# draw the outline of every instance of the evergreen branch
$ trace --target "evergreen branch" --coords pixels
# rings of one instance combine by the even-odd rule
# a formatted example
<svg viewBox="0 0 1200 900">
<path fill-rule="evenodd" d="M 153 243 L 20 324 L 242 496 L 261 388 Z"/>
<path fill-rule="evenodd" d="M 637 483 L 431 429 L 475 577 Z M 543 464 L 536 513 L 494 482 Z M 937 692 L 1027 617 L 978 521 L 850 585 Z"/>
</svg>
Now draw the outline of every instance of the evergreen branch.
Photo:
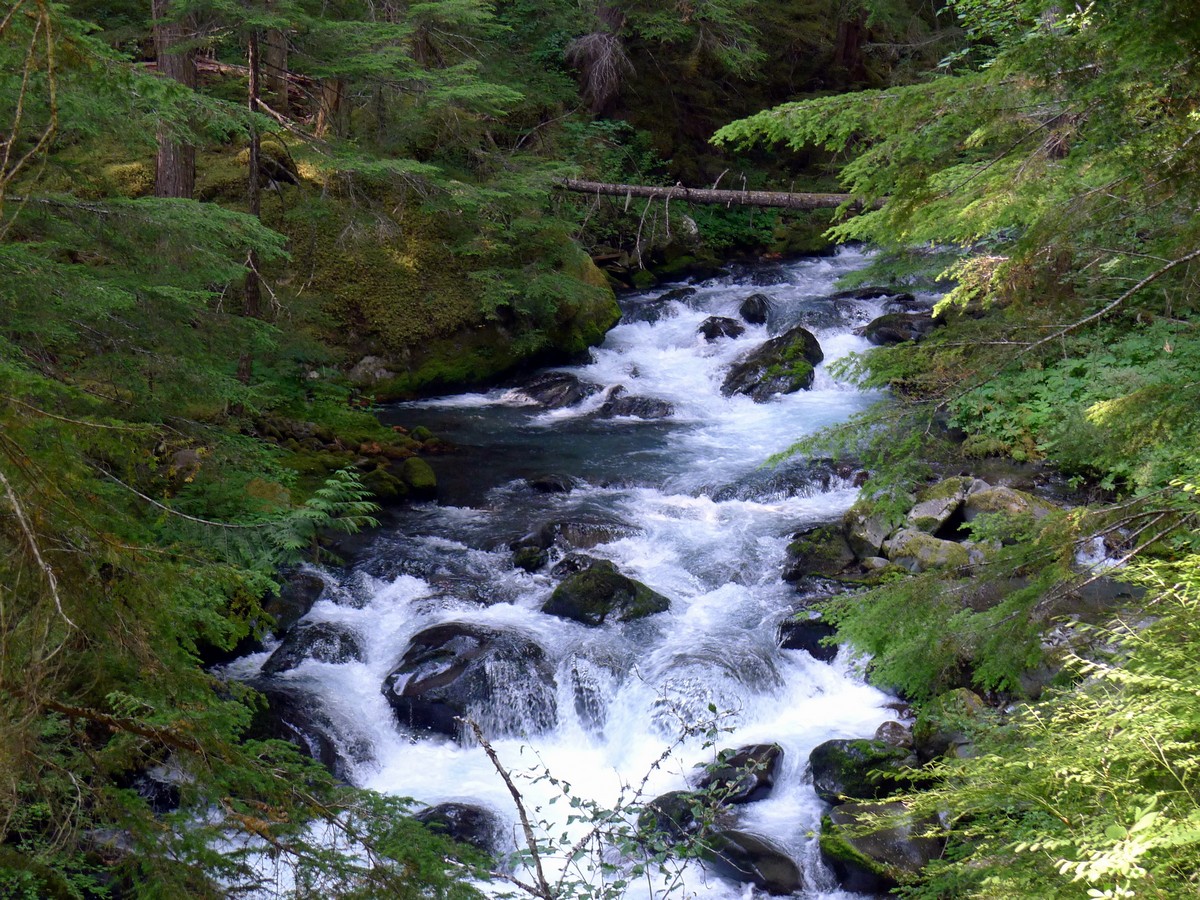
<svg viewBox="0 0 1200 900">
<path fill-rule="evenodd" d="M 129 733 L 155 741 L 170 747 L 203 756 L 207 755 L 207 748 L 196 738 L 181 734 L 176 729 L 145 725 L 129 719 L 115 716 L 85 707 L 69 705 L 56 700 L 47 698 L 40 701 L 40 705 L 48 709 L 74 719 L 82 719 L 105 726 L 112 731 Z"/>
<path fill-rule="evenodd" d="M 1077 331 L 1096 321 L 1100 320 L 1119 308 L 1143 289 L 1177 267 L 1200 257 L 1200 247 L 1167 263 L 1142 279 L 1115 299 L 1098 311 L 1061 328 L 1054 333 L 1029 345 L 1008 360 L 985 379 L 940 402 L 937 408 L 944 409 L 950 404 L 994 381 L 1011 365 L 1027 354 L 1045 345 Z"/>
</svg>

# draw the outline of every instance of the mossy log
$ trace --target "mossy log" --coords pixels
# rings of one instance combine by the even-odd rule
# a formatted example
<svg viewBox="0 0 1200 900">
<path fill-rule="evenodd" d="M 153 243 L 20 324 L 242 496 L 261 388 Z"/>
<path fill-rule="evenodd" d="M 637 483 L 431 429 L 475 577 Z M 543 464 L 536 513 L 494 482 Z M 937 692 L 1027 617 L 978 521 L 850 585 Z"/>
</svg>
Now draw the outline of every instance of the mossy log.
<svg viewBox="0 0 1200 900">
<path fill-rule="evenodd" d="M 596 182 L 573 179 L 560 179 L 554 183 L 557 188 L 574 192 L 644 198 L 656 200 L 676 200 L 693 203 L 785 208 L 805 210 L 836 208 L 848 203 L 858 206 L 863 205 L 851 195 L 836 193 L 803 193 L 763 191 L 705 189 L 690 188 L 679 185 L 669 187 Z"/>
</svg>

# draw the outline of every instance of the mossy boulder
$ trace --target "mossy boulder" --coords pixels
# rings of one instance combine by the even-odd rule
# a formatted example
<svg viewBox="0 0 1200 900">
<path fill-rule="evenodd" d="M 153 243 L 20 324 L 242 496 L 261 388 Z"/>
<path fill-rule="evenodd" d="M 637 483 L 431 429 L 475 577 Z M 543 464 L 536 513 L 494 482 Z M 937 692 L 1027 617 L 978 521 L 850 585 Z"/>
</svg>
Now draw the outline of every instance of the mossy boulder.
<svg viewBox="0 0 1200 900">
<path fill-rule="evenodd" d="M 846 539 L 851 549 L 859 559 L 879 557 L 884 543 L 900 523 L 887 513 L 875 509 L 860 500 L 852 506 L 844 515 L 843 524 Z"/>
<path fill-rule="evenodd" d="M 935 535 L 963 518 L 963 504 L 971 488 L 982 483 L 968 477 L 956 476 L 927 487 L 918 492 L 916 502 L 907 515 L 907 522 L 910 527 Z"/>
<path fill-rule="evenodd" d="M 826 741 L 815 748 L 810 755 L 809 763 L 816 793 L 826 803 L 837 803 L 849 799 L 863 800 L 887 797 L 899 791 L 906 783 L 896 778 L 917 765 L 917 759 L 910 751 L 899 748 L 882 740 L 855 739 Z"/>
<path fill-rule="evenodd" d="M 898 531 L 883 544 L 884 553 L 890 561 L 913 572 L 922 572 L 934 569 L 955 569 L 968 566 L 971 562 L 969 550 L 959 543 L 940 539 L 912 528 L 906 528 Z"/>
<path fill-rule="evenodd" d="M 856 562 L 856 557 L 847 540 L 843 528 L 837 525 L 825 524 L 812 527 L 795 533 L 788 547 L 782 576 L 785 581 L 794 582 L 808 576 L 836 577 Z"/>
<path fill-rule="evenodd" d="M 925 705 L 918 716 L 913 728 L 913 739 L 919 758 L 924 762 L 940 756 L 969 756 L 973 751 L 973 731 L 980 727 L 988 714 L 988 707 L 977 694 L 966 688 L 958 688 L 940 695 Z"/>
<path fill-rule="evenodd" d="M 513 565 L 527 572 L 532 573 L 541 569 L 548 564 L 549 556 L 547 550 L 534 546 L 520 546 L 513 553 Z"/>
<path fill-rule="evenodd" d="M 887 891 L 915 878 L 924 866 L 941 855 L 946 841 L 936 834 L 936 820 L 913 818 L 900 802 L 877 803 L 851 802 L 834 807 L 828 816 L 823 818 L 819 844 L 823 858 L 829 864 L 842 887 L 850 891 L 865 893 L 877 893 Z"/>
<path fill-rule="evenodd" d="M 645 585 L 620 573 L 614 564 L 606 560 L 599 560 L 582 571 L 567 577 L 555 590 L 551 597 L 542 608 L 545 613 L 573 620 L 589 626 L 599 626 L 611 617 L 621 622 L 627 622 L 665 611 L 669 608 L 670 601 Z"/>
<path fill-rule="evenodd" d="M 811 387 L 815 376 L 814 367 L 823 360 L 824 355 L 815 336 L 802 326 L 798 326 L 768 341 L 743 357 L 731 367 L 722 385 L 721 391 L 726 396 L 741 394 L 749 396 L 756 402 L 765 402 L 775 395 L 791 393 Z"/>
<path fill-rule="evenodd" d="M 1000 514 L 1011 516 L 1029 515 L 1036 519 L 1044 517 L 1054 511 L 1053 505 L 1029 493 L 1004 486 L 988 486 L 981 482 L 966 496 L 964 506 L 964 518 L 968 523 L 983 515 Z"/>
<path fill-rule="evenodd" d="M 436 496 L 437 484 L 436 476 L 431 466 L 424 460 L 417 457 L 409 457 L 401 463 L 401 476 L 416 497 L 429 499 Z"/>
</svg>

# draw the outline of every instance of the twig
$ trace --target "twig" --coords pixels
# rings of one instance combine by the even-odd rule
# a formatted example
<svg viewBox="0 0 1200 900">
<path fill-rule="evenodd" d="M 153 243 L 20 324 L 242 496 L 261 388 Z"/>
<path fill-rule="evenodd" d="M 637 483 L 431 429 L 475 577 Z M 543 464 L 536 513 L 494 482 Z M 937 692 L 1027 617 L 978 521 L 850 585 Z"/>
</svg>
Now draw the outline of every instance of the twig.
<svg viewBox="0 0 1200 900">
<path fill-rule="evenodd" d="M 51 567 L 43 558 L 35 535 L 23 507 L 5 474 L 0 469 L 0 482 L 3 486 L 16 515 L 19 524 L 26 538 L 32 553 L 39 567 L 45 576 L 58 613 L 71 628 L 78 630 L 77 626 L 64 611 L 58 589 L 56 577 Z"/>
<path fill-rule="evenodd" d="M 523 830 L 527 847 L 531 855 L 537 879 L 536 889 L 530 890 L 530 886 L 514 882 L 531 893 L 546 900 L 554 900 L 555 895 L 545 876 L 535 834 L 534 833 L 520 793 L 513 782 L 509 774 L 500 761 L 494 749 L 484 736 L 478 724 L 470 718 L 457 717 L 457 721 L 466 725 L 472 732 L 506 786 L 515 803 Z"/>
</svg>

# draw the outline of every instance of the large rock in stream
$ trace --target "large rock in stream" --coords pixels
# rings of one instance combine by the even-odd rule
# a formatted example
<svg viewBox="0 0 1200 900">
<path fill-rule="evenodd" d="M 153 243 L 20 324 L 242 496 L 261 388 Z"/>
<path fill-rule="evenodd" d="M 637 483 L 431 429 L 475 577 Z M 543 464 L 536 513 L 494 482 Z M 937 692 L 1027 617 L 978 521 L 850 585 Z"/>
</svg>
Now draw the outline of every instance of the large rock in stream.
<svg viewBox="0 0 1200 900">
<path fill-rule="evenodd" d="M 402 726 L 415 730 L 439 733 L 458 739 L 464 733 L 457 717 L 467 717 L 477 722 L 489 737 L 542 732 L 557 724 L 556 687 L 553 670 L 542 648 L 530 637 L 518 631 L 462 622 L 450 622 L 428 628 L 414 636 L 398 665 L 386 677 L 382 690 Z"/>
<path fill-rule="evenodd" d="M 583 570 L 567 577 L 557 588 L 542 609 L 545 613 L 573 620 L 589 626 L 600 626 L 610 617 L 622 622 L 627 622 L 668 610 L 670 600 L 643 584 L 620 573 L 614 564 L 606 560 L 597 560 Z"/>
<path fill-rule="evenodd" d="M 782 746 L 773 743 L 749 745 L 736 749 L 726 749 L 719 752 L 716 762 L 706 767 L 697 784 L 697 789 L 708 792 L 723 804 L 744 804 L 763 799 L 771 793 L 783 755 Z"/>
<path fill-rule="evenodd" d="M 905 786 L 904 772 L 919 765 L 916 756 L 906 749 L 897 747 L 882 740 L 851 739 L 826 741 L 815 748 L 810 755 L 809 763 L 815 791 L 820 799 L 828 803 L 837 803 L 849 799 L 863 800 L 884 798 L 896 793 Z"/>
<path fill-rule="evenodd" d="M 945 842 L 938 833 L 936 820 L 913 818 L 900 802 L 871 803 L 853 802 L 834 807 L 823 821 L 819 842 L 822 855 L 846 890 L 867 893 L 877 893 L 887 891 L 912 878 L 928 863 L 941 855 Z M 876 825 L 885 822 L 886 828 Z"/>
<path fill-rule="evenodd" d="M 785 851 L 764 837 L 739 830 L 717 828 L 706 842 L 711 849 L 711 854 L 705 860 L 718 876 L 743 884 L 750 884 L 773 896 L 793 894 L 803 889 L 803 880 L 798 866 Z"/>
<path fill-rule="evenodd" d="M 557 409 L 576 405 L 585 399 L 603 390 L 601 385 L 583 381 L 569 372 L 539 372 L 526 380 L 515 389 L 537 405 L 547 409 Z"/>
<path fill-rule="evenodd" d="M 295 668 L 307 659 L 337 664 L 362 659 L 361 641 L 358 633 L 348 626 L 333 621 L 299 625 L 291 630 L 262 666 L 262 673 L 269 676 L 278 674 Z"/>
<path fill-rule="evenodd" d="M 810 388 L 815 376 L 814 367 L 823 360 L 824 355 L 815 336 L 802 326 L 798 326 L 768 341 L 749 353 L 732 366 L 721 387 L 723 395 L 745 394 L 757 402 L 765 402 L 773 396 Z"/>
<path fill-rule="evenodd" d="M 413 817 L 432 831 L 446 836 L 457 842 L 472 846 L 485 853 L 494 854 L 503 841 L 503 825 L 498 815 L 489 809 L 473 804 L 454 802 L 445 802 L 416 813 Z"/>
</svg>

